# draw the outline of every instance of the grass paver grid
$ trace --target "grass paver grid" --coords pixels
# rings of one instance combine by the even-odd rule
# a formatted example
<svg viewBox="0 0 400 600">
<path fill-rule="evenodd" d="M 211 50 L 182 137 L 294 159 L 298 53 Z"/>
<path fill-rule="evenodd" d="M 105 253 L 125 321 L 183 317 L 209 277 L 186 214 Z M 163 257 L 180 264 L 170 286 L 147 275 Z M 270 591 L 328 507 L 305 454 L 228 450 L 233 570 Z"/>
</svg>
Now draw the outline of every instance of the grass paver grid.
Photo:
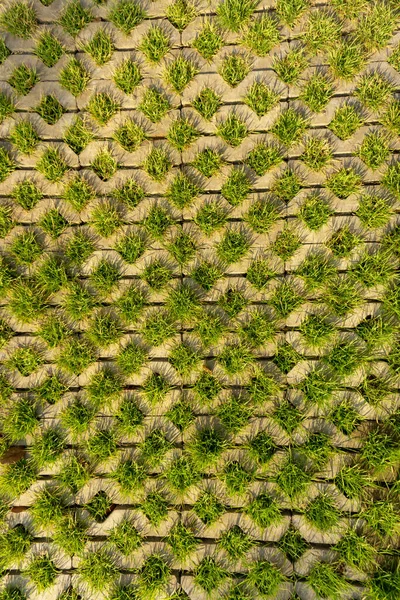
<svg viewBox="0 0 400 600">
<path fill-rule="evenodd" d="M 222 598 L 226 600 L 344 598 L 396 600 L 400 583 L 399 559 L 399 345 L 400 53 L 399 8 L 396 1 L 334 0 L 325 3 L 303 0 L 176 2 L 10 0 L 0 11 L 0 600 L 193 599 Z"/>
</svg>

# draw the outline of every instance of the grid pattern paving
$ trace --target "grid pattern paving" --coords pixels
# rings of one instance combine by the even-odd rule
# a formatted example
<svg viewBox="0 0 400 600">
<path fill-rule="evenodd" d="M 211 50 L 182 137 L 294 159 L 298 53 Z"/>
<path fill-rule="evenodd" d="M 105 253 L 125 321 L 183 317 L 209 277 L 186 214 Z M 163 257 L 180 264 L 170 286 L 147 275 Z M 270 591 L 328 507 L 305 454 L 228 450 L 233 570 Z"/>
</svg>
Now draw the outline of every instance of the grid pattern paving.
<svg viewBox="0 0 400 600">
<path fill-rule="evenodd" d="M 207 600 L 358 598 L 396 600 L 400 586 L 399 549 L 400 348 L 399 344 L 400 54 L 399 8 L 397 1 L 339 0 L 226 0 L 212 2 L 109 0 L 11 0 L 0 11 L 0 600 L 171 599 Z"/>
</svg>

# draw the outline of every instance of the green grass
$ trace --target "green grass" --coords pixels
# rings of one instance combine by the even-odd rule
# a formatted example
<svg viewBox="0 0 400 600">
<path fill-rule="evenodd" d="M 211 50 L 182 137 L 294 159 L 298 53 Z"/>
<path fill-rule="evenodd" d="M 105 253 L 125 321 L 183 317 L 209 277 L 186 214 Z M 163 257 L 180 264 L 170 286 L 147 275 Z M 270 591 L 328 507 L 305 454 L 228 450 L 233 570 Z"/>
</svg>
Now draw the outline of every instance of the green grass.
<svg viewBox="0 0 400 600">
<path fill-rule="evenodd" d="M 386 111 L 381 119 L 381 123 L 388 129 L 390 133 L 399 135 L 400 129 L 400 105 L 399 101 L 395 100 L 391 100 L 387 107 Z"/>
<path fill-rule="evenodd" d="M 350 435 L 358 426 L 361 423 L 362 419 L 359 413 L 355 409 L 351 403 L 347 401 L 343 401 L 340 405 L 334 407 L 329 415 L 329 419 L 342 433 L 346 435 Z"/>
<path fill-rule="evenodd" d="M 239 54 L 230 54 L 223 59 L 219 72 L 219 73 L 223 79 L 230 87 L 235 88 L 243 81 L 250 71 L 250 65 L 247 59 L 243 56 Z"/>
<path fill-rule="evenodd" d="M 242 530 L 239 526 L 236 525 L 225 531 L 221 536 L 218 542 L 219 546 L 226 552 L 231 559 L 236 560 L 246 555 L 249 550 L 251 549 L 254 544 L 254 540 Z"/>
<path fill-rule="evenodd" d="M 293 346 L 285 342 L 278 345 L 276 352 L 272 360 L 282 373 L 286 374 L 290 372 L 301 359 L 301 355 L 293 348 Z"/>
<path fill-rule="evenodd" d="M 28 281 L 27 282 L 19 281 L 15 281 L 10 291 L 10 298 L 9 305 L 11 312 L 19 321 L 28 323 L 39 318 L 45 307 L 46 294 L 41 285 L 36 282 Z"/>
<path fill-rule="evenodd" d="M 338 523 L 340 513 L 333 502 L 332 498 L 326 494 L 321 494 L 309 503 L 305 510 L 306 519 L 311 523 L 311 525 L 322 531 L 328 531 Z"/>
<path fill-rule="evenodd" d="M 93 189 L 87 181 L 78 175 L 77 175 L 72 179 L 70 179 L 64 188 L 63 193 L 63 197 L 71 206 L 75 210 L 79 212 L 83 210 L 89 202 L 95 198 L 95 193 Z"/>
<path fill-rule="evenodd" d="M 3 428 L 4 435 L 12 442 L 16 442 L 19 440 L 24 438 L 35 431 L 39 422 L 36 404 L 31 399 L 22 397 L 18 402 L 13 405 L 4 419 Z"/>
<path fill-rule="evenodd" d="M 138 232 L 133 232 L 127 235 L 122 237 L 118 242 L 115 248 L 124 260 L 126 262 L 129 264 L 134 264 L 144 253 L 146 249 L 147 245 L 147 241 L 140 231 Z"/>
<path fill-rule="evenodd" d="M 192 103 L 193 106 L 202 117 L 207 120 L 211 120 L 212 118 L 218 110 L 221 104 L 221 100 L 217 93 L 213 89 L 205 87 L 201 90 Z"/>
<path fill-rule="evenodd" d="M 251 190 L 251 186 L 249 178 L 247 176 L 245 171 L 241 169 L 233 169 L 221 188 L 221 195 L 233 206 L 237 206 L 243 203 L 248 196 Z"/>
<path fill-rule="evenodd" d="M 350 36 L 348 39 L 341 39 L 334 47 L 330 49 L 328 56 L 328 63 L 335 78 L 350 81 L 363 69 L 365 62 L 365 54 L 359 40 L 355 37 L 353 40 Z"/>
<path fill-rule="evenodd" d="M 153 429 L 152 431 L 140 445 L 141 455 L 141 459 L 148 465 L 157 465 L 163 460 L 167 452 L 171 450 L 175 445 L 169 440 L 161 429 Z"/>
<path fill-rule="evenodd" d="M 64 160 L 58 149 L 53 147 L 48 147 L 43 153 L 36 165 L 36 169 L 47 179 L 51 182 L 57 182 L 61 180 L 68 169 L 68 165 Z M 1 166 L 0 171 L 1 173 Z"/>
<path fill-rule="evenodd" d="M 12 73 L 10 79 L 9 77 L 8 83 L 15 89 L 17 93 L 23 95 L 27 95 L 30 91 L 36 84 L 39 80 L 35 69 L 31 69 L 24 64 L 22 64 L 15 68 Z"/>
<path fill-rule="evenodd" d="M 306 286 L 309 290 L 314 290 L 322 287 L 335 275 L 336 271 L 334 264 L 326 253 L 316 251 L 307 255 L 297 270 L 298 275 L 303 278 Z"/>
<path fill-rule="evenodd" d="M 335 483 L 341 493 L 343 493 L 347 498 L 354 499 L 352 498 L 360 499 L 365 493 L 365 488 L 368 483 L 365 473 L 358 465 L 344 466 L 335 477 Z"/>
<path fill-rule="evenodd" d="M 225 0 L 219 4 L 217 11 L 218 18 L 222 26 L 229 31 L 237 32 L 241 29 L 242 25 L 247 23 L 252 15 L 257 5 L 254 0 L 246 0 L 245 2 L 241 2 L 238 0 Z"/>
<path fill-rule="evenodd" d="M 96 233 L 105 238 L 107 238 L 114 234 L 122 225 L 122 221 L 120 213 L 116 207 L 110 202 L 104 202 L 104 203 L 96 205 L 90 216 L 91 221 L 90 221 Z"/>
<path fill-rule="evenodd" d="M 171 572 L 169 565 L 161 555 L 155 553 L 148 556 L 144 561 L 139 572 L 139 589 L 144 594 L 148 594 L 153 595 L 162 590 L 169 580 Z"/>
<path fill-rule="evenodd" d="M 196 266 L 190 275 L 193 280 L 207 292 L 211 290 L 219 279 L 221 279 L 222 275 L 221 271 L 215 264 L 205 261 Z"/>
<path fill-rule="evenodd" d="M 307 167 L 315 171 L 322 171 L 332 159 L 332 150 L 329 142 L 325 139 L 314 137 L 310 137 L 305 140 L 303 155 L 301 155 L 301 159 Z"/>
<path fill-rule="evenodd" d="M 169 355 L 169 361 L 179 374 L 183 377 L 188 376 L 197 366 L 200 360 L 199 353 L 188 344 L 183 343 L 175 346 L 172 350 Z"/>
<path fill-rule="evenodd" d="M 135 461 L 128 459 L 128 460 L 120 462 L 113 472 L 111 476 L 118 484 L 120 492 L 123 496 L 128 496 L 135 492 L 143 486 L 143 483 L 146 478 L 146 474 L 145 467 Z"/>
<path fill-rule="evenodd" d="M 38 58 L 43 62 L 45 66 L 50 68 L 54 66 L 59 60 L 63 54 L 64 50 L 63 46 L 58 39 L 54 36 L 48 31 L 45 31 L 39 38 L 35 48 L 35 53 Z"/>
<path fill-rule="evenodd" d="M 185 0 L 176 0 L 167 7 L 166 12 L 166 16 L 169 21 L 180 33 L 186 29 L 188 25 L 192 22 L 195 17 L 197 13 L 196 6 L 192 2 Z"/>
<path fill-rule="evenodd" d="M 328 223 L 329 219 L 333 214 L 333 213 L 329 205 L 324 199 L 324 198 L 316 194 L 312 194 L 305 199 L 301 206 L 298 214 L 300 218 L 311 231 L 318 231 L 322 227 Z"/>
<path fill-rule="evenodd" d="M 359 157 L 370 169 L 375 170 L 379 168 L 387 159 L 390 155 L 389 142 L 389 138 L 383 133 L 377 131 L 369 133 L 365 136 L 362 143 L 357 152 Z"/>
<path fill-rule="evenodd" d="M 327 77 L 318 72 L 310 77 L 303 89 L 301 96 L 301 98 L 308 108 L 314 112 L 318 113 L 325 109 L 334 91 L 334 88 L 332 83 Z"/>
<path fill-rule="evenodd" d="M 86 125 L 85 121 L 81 118 L 77 117 L 70 127 L 65 131 L 64 140 L 66 144 L 70 147 L 72 151 L 79 155 L 93 139 L 93 135 L 89 128 Z"/>
<path fill-rule="evenodd" d="M 370 7 L 370 9 L 361 15 L 359 22 L 358 35 L 361 42 L 367 52 L 374 52 L 383 48 L 389 41 L 396 27 L 397 17 L 395 10 L 392 6 L 381 3 L 376 3 Z"/>
<path fill-rule="evenodd" d="M 324 346 L 331 338 L 335 330 L 334 326 L 322 315 L 316 314 L 309 314 L 302 322 L 299 329 L 304 338 L 305 342 L 310 345 L 316 347 Z"/>
<path fill-rule="evenodd" d="M 208 594 L 217 589 L 227 576 L 227 572 L 225 570 L 213 556 L 205 556 L 196 568 L 195 572 L 194 583 L 202 589 Z"/>
<path fill-rule="evenodd" d="M 266 493 L 261 493 L 254 497 L 245 508 L 245 512 L 258 527 L 265 528 L 270 526 L 275 523 L 278 523 L 281 519 L 281 512 L 277 502 L 270 496 Z"/>
<path fill-rule="evenodd" d="M 63 216 L 57 209 L 52 209 L 45 213 L 45 214 L 39 223 L 42 229 L 53 239 L 57 239 L 68 226 L 68 222 Z"/>
<path fill-rule="evenodd" d="M 341 140 L 347 140 L 362 126 L 363 122 L 356 108 L 352 104 L 346 103 L 337 109 L 333 118 L 329 125 L 329 127 L 334 134 Z"/>
<path fill-rule="evenodd" d="M 144 191 L 142 187 L 132 178 L 128 178 L 125 183 L 116 188 L 112 191 L 112 195 L 115 199 L 124 203 L 127 207 L 132 209 L 136 207 L 141 201 L 144 197 Z"/>
<path fill-rule="evenodd" d="M 302 182 L 297 173 L 289 168 L 286 168 L 276 179 L 272 187 L 272 191 L 277 198 L 287 204 L 297 195 L 301 188 L 301 184 Z"/>
<path fill-rule="evenodd" d="M 199 543 L 191 529 L 181 523 L 177 523 L 170 531 L 166 539 L 166 541 L 173 554 L 179 561 L 183 561 L 195 551 Z"/>
<path fill-rule="evenodd" d="M 298 530 L 289 528 L 279 541 L 278 546 L 281 551 L 284 552 L 288 559 L 293 562 L 299 559 L 304 553 L 308 549 L 308 544 L 302 537 Z"/>
<path fill-rule="evenodd" d="M 282 113 L 275 122 L 273 126 L 272 131 L 281 143 L 290 146 L 300 140 L 307 127 L 307 120 L 298 112 L 291 108 L 289 108 Z"/>
<path fill-rule="evenodd" d="M 361 77 L 358 83 L 357 89 L 355 93 L 356 95 L 366 107 L 374 111 L 380 109 L 390 98 L 393 91 L 393 87 L 389 81 L 383 77 L 378 71 L 374 72 L 371 72 Z"/>
<path fill-rule="evenodd" d="M 114 46 L 111 38 L 109 34 L 103 29 L 98 29 L 91 39 L 83 46 L 83 50 L 91 56 L 96 65 L 101 66 L 107 63 L 111 58 L 114 50 Z"/>
<path fill-rule="evenodd" d="M 241 496 L 245 494 L 250 484 L 254 478 L 254 472 L 249 467 L 242 464 L 238 461 L 232 460 L 234 461 L 228 461 L 225 465 L 221 477 L 225 484 L 228 494 Z"/>
<path fill-rule="evenodd" d="M 72 436 L 76 439 L 87 432 L 94 416 L 94 409 L 90 404 L 82 401 L 79 397 L 75 397 L 74 399 L 64 410 L 61 417 L 63 426 L 67 428 L 71 433 Z"/>
<path fill-rule="evenodd" d="M 211 427 L 205 427 L 201 429 L 198 429 L 189 444 L 189 451 L 197 466 L 201 469 L 208 468 L 217 462 L 222 453 L 227 447 L 226 437 L 221 430 Z"/>
<path fill-rule="evenodd" d="M 93 552 L 85 554 L 80 563 L 78 569 L 79 575 L 81 579 L 91 590 L 96 591 L 107 589 L 112 584 L 116 578 L 118 571 L 115 561 L 104 549 L 100 549 Z"/>
<path fill-rule="evenodd" d="M 140 547 L 143 542 L 142 537 L 129 519 L 124 519 L 111 530 L 109 538 L 111 542 L 123 556 L 129 556 L 133 552 Z"/>
<path fill-rule="evenodd" d="M 288 227 L 286 227 L 277 237 L 275 241 L 272 246 L 273 251 L 281 260 L 285 261 L 291 258 L 301 245 L 300 239 L 296 232 Z"/>
<path fill-rule="evenodd" d="M 290 27 L 292 27 L 303 13 L 309 6 L 309 0 L 277 0 L 277 13 L 281 20 Z"/>
<path fill-rule="evenodd" d="M 25 179 L 14 186 L 11 194 L 14 200 L 25 210 L 32 210 L 43 197 L 41 190 L 35 185 L 35 183 L 28 179 Z"/>
<path fill-rule="evenodd" d="M 335 569 L 335 567 L 327 563 L 321 562 L 316 562 L 313 566 L 307 577 L 307 581 L 318 597 L 328 597 L 334 600 L 341 598 L 348 589 L 348 585 L 344 578 Z"/>
<path fill-rule="evenodd" d="M 216 152 L 210 148 L 205 148 L 196 155 L 195 159 L 192 164 L 204 177 L 209 178 L 219 172 L 222 165 L 222 160 L 220 155 Z"/>
<path fill-rule="evenodd" d="M 259 118 L 268 113 L 277 103 L 280 97 L 264 83 L 260 81 L 255 81 L 248 89 L 244 101 L 256 114 Z"/>
<path fill-rule="evenodd" d="M 102 490 L 94 495 L 90 501 L 85 505 L 85 508 L 89 513 L 94 520 L 98 523 L 104 522 L 111 512 L 113 504 L 111 500 L 105 492 Z"/>
<path fill-rule="evenodd" d="M 4 205 L 0 209 L 0 238 L 3 240 L 14 227 L 15 223 L 13 219 L 13 210 L 11 206 Z"/>
<path fill-rule="evenodd" d="M 23 39 L 29 39 L 34 32 L 37 26 L 37 18 L 36 13 L 32 5 L 25 1 L 15 0 L 5 6 L 0 16 L 0 27 L 9 33 Z"/>
<path fill-rule="evenodd" d="M 343 167 L 328 177 L 325 186 L 340 199 L 347 199 L 352 194 L 356 193 L 359 189 L 361 185 L 361 177 L 351 168 L 345 168 Z"/>
<path fill-rule="evenodd" d="M 101 181 L 107 181 L 112 178 L 115 174 L 118 168 L 118 164 L 112 153 L 106 148 L 100 150 L 94 158 L 91 164 L 91 168 Z"/>
<path fill-rule="evenodd" d="M 140 104 L 139 105 L 139 110 L 153 123 L 157 123 L 163 118 L 170 108 L 170 104 L 168 99 L 161 91 L 154 87 L 150 87 L 145 90 Z"/>
<path fill-rule="evenodd" d="M 57 525 L 55 530 L 54 539 L 55 542 L 58 547 L 69 556 L 78 556 L 83 554 L 86 542 L 88 541 L 87 526 L 86 522 L 73 513 L 67 513 Z"/>
<path fill-rule="evenodd" d="M 212 21 L 205 23 L 202 29 L 192 43 L 192 45 L 206 61 L 211 61 L 215 55 L 219 52 L 224 43 L 223 38 L 219 30 Z"/>
<path fill-rule="evenodd" d="M 62 13 L 59 21 L 64 30 L 73 37 L 76 37 L 80 31 L 90 23 L 92 19 L 92 13 L 83 7 L 78 0 L 74 0 L 69 3 Z"/>
<path fill-rule="evenodd" d="M 304 50 L 300 47 L 298 47 L 275 59 L 273 64 L 273 68 L 280 79 L 288 85 L 297 83 L 302 73 L 308 65 L 308 61 L 306 58 Z"/>
<path fill-rule="evenodd" d="M 356 0 L 353 2 L 349 0 L 333 0 L 333 7 L 337 10 L 339 14 L 350 19 L 355 19 L 358 15 L 360 10 L 365 8 L 368 3 L 364 0 Z"/>
<path fill-rule="evenodd" d="M 281 37 L 279 32 L 277 20 L 267 13 L 251 21 L 244 34 L 241 42 L 250 49 L 255 55 L 262 57 L 266 56 L 280 41 Z"/>
<path fill-rule="evenodd" d="M 131 119 L 129 119 L 114 132 L 114 139 L 120 144 L 122 148 L 128 152 L 133 152 L 139 148 L 139 147 L 146 138 L 145 132 L 141 126 Z"/>
<path fill-rule="evenodd" d="M 24 526 L 19 524 L 9 529 L 3 533 L 2 540 L 0 546 L 0 564 L 3 569 L 16 565 L 21 564 L 32 543 L 32 535 Z"/>
<path fill-rule="evenodd" d="M 149 62 L 157 64 L 162 60 L 169 50 L 170 46 L 170 40 L 168 36 L 160 26 L 152 26 L 148 31 L 144 37 L 143 35 L 139 48 Z"/>
<path fill-rule="evenodd" d="M 4 347 L 13 336 L 14 335 L 14 331 L 8 324 L 5 320 L 1 319 L 0 320 L 0 348 Z"/>
<path fill-rule="evenodd" d="M 308 17 L 303 38 L 306 48 L 311 55 L 315 55 L 322 52 L 326 52 L 326 48 L 334 48 L 335 46 L 341 38 L 342 24 L 336 16 L 324 11 L 316 11 L 310 13 Z"/>
<path fill-rule="evenodd" d="M 87 86 L 90 80 L 90 76 L 89 73 L 82 62 L 75 58 L 71 58 L 64 68 L 60 71 L 59 80 L 60 85 L 76 97 L 83 93 Z"/>
<path fill-rule="evenodd" d="M 15 107 L 14 103 L 13 102 L 6 94 L 2 93 L 0 93 L 0 123 L 1 123 L 8 117 L 13 114 Z"/>
<path fill-rule="evenodd" d="M 275 166 L 281 163 L 282 159 L 282 155 L 280 151 L 276 146 L 259 143 L 248 153 L 246 162 L 255 172 L 258 176 L 262 176 Z"/>
<path fill-rule="evenodd" d="M 37 592 L 43 592 L 49 588 L 55 583 L 59 570 L 49 554 L 44 553 L 35 555 L 29 564 L 25 571 L 26 575 L 36 588 Z"/>
<path fill-rule="evenodd" d="M 87 331 L 87 335 L 90 341 L 96 346 L 101 348 L 105 348 L 117 342 L 122 333 L 120 325 L 117 319 L 110 314 L 105 312 L 98 312 L 90 323 Z"/>
<path fill-rule="evenodd" d="M 247 136 L 249 133 L 246 123 L 243 121 L 233 113 L 230 113 L 225 120 L 220 123 L 217 129 L 217 134 L 229 145 L 233 147 L 239 146 Z"/>
<path fill-rule="evenodd" d="M 167 64 L 164 71 L 164 79 L 166 82 L 176 93 L 181 94 L 197 73 L 198 69 L 194 62 L 182 56 L 179 56 Z"/>
<path fill-rule="evenodd" d="M 294 499 L 304 495 L 310 482 L 310 477 L 306 471 L 298 466 L 293 460 L 293 459 L 289 454 L 285 462 L 276 477 L 276 482 L 279 487 L 290 500 L 294 500 Z"/>
<path fill-rule="evenodd" d="M 85 340 L 77 338 L 71 338 L 73 339 L 67 340 L 60 352 L 58 359 L 58 363 L 61 368 L 74 375 L 78 375 L 84 371 L 94 362 L 95 358 L 94 350 Z"/>
<path fill-rule="evenodd" d="M 109 121 L 117 112 L 119 108 L 119 105 L 110 94 L 103 92 L 99 92 L 92 95 L 86 107 L 88 111 L 101 127 L 102 126 L 106 125 Z"/>
<path fill-rule="evenodd" d="M 15 169 L 16 165 L 14 161 L 9 154 L 5 149 L 1 147 L 0 150 L 0 183 L 4 182 L 7 178 Z"/>
<path fill-rule="evenodd" d="M 196 129 L 187 118 L 181 118 L 174 121 L 168 131 L 167 138 L 171 145 L 180 151 L 188 147 L 199 137 L 199 133 Z"/>
<path fill-rule="evenodd" d="M 69 459 L 65 460 L 59 473 L 57 479 L 63 489 L 68 490 L 68 492 L 75 494 L 87 483 L 91 475 L 89 467 L 81 457 L 72 455 Z"/>
<path fill-rule="evenodd" d="M 1 493 L 10 498 L 14 498 L 18 497 L 29 489 L 31 485 L 36 478 L 36 470 L 32 462 L 28 461 L 26 458 L 21 458 L 16 461 L 8 465 L 4 470 L 0 478 L 0 489 Z"/>
<path fill-rule="evenodd" d="M 152 525 L 157 526 L 165 520 L 168 515 L 168 503 L 164 497 L 164 496 L 156 492 L 150 492 L 143 501 L 140 506 L 141 510 Z"/>
<path fill-rule="evenodd" d="M 153 180 L 158 182 L 164 180 L 172 165 L 167 151 L 160 147 L 153 147 L 149 154 L 147 156 L 144 162 L 143 167 L 146 172 Z"/>
<path fill-rule="evenodd" d="M 135 2 L 132 3 L 127 0 L 118 0 L 112 7 L 108 15 L 108 17 L 113 24 L 127 36 L 129 35 L 144 18 L 147 15 L 139 4 Z"/>
<path fill-rule="evenodd" d="M 2 63 L 10 56 L 11 52 L 10 50 L 3 39 L 1 39 L 0 44 L 0 64 L 4 64 Z"/>
<path fill-rule="evenodd" d="M 134 62 L 130 59 L 126 59 L 120 63 L 117 67 L 114 72 L 113 79 L 116 86 L 123 92 L 128 95 L 132 93 L 142 80 L 142 75 L 139 66 Z"/>
<path fill-rule="evenodd" d="M 268 561 L 266 560 L 262 560 L 253 562 L 246 579 L 255 590 L 263 596 L 270 596 L 277 592 L 280 585 L 285 579 L 285 578 L 277 567 Z"/>
<path fill-rule="evenodd" d="M 279 213 L 276 207 L 272 202 L 259 200 L 253 203 L 250 208 L 245 217 L 245 219 L 253 231 L 260 234 L 265 233 L 270 230 L 279 217 Z"/>
<path fill-rule="evenodd" d="M 81 594 L 103 595 L 111 600 L 187 600 L 190 595 L 236 600 L 310 594 L 322 599 L 361 594 L 373 600 L 395 599 L 399 584 L 396 546 L 400 412 L 396 405 L 396 378 L 400 370 L 399 332 L 400 290 L 397 272 L 400 255 L 400 228 L 396 222 L 400 180 L 395 136 L 400 132 L 400 104 L 395 94 L 394 69 L 400 71 L 400 49 L 393 38 L 399 19 L 392 1 L 332 0 L 327 7 L 305 0 L 277 0 L 269 8 L 250 0 L 221 0 L 208 12 L 190 0 L 170 0 L 163 13 L 136 0 L 95 0 L 90 4 L 67 0 L 55 16 L 53 0 L 37 0 L 31 25 L 29 0 L 9 0 L 0 12 L 0 57 L 6 89 L 0 95 L 0 118 L 2 122 L 0 236 L 4 243 L 0 266 L 2 372 L 0 376 L 0 533 L 1 600 L 25 600 L 29 594 L 59 596 L 59 600 L 80 600 Z M 33 28 L 25 39 L 7 30 L 3 17 L 11 7 L 22 23 Z M 109 87 L 96 86 L 99 71 Z"/>
<path fill-rule="evenodd" d="M 65 445 L 65 441 L 64 436 L 60 429 L 55 427 L 49 427 L 44 430 L 37 436 L 31 449 L 31 456 L 33 461 L 39 469 L 56 462 L 63 452 Z"/>
<path fill-rule="evenodd" d="M 15 237 L 11 246 L 11 251 L 18 264 L 25 265 L 29 265 L 36 261 L 42 255 L 42 245 L 35 231 L 29 230 Z"/>
</svg>

